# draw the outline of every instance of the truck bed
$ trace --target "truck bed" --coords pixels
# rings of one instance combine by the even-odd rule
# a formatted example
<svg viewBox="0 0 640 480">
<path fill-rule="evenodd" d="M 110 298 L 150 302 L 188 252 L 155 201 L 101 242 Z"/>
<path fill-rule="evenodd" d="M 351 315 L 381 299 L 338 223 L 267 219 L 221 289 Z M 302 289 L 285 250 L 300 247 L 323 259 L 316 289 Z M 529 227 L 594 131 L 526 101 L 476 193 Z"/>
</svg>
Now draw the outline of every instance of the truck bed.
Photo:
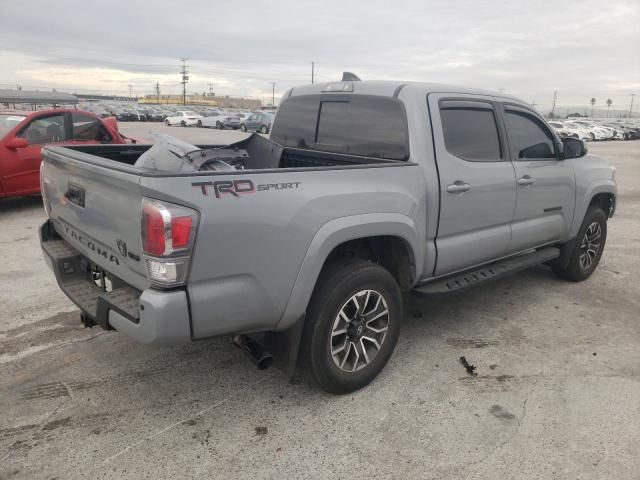
<svg viewBox="0 0 640 480">
<path fill-rule="evenodd" d="M 262 136 L 255 134 L 242 141 L 231 144 L 216 145 L 212 144 L 196 146 L 201 149 L 235 149 L 244 150 L 248 153 L 248 157 L 242 160 L 242 170 L 251 170 L 306 169 L 313 168 L 351 166 L 396 163 L 400 161 L 394 160 L 335 153 L 298 148 L 283 147 Z M 90 163 L 96 163 L 97 157 L 133 167 L 140 156 L 150 149 L 153 145 L 143 144 L 133 145 L 92 145 L 65 147 L 69 150 L 84 154 L 81 159 Z M 176 175 L 185 174 L 177 172 L 141 172 L 142 174 L 151 175 L 156 174 L 165 175 L 169 173 Z"/>
</svg>

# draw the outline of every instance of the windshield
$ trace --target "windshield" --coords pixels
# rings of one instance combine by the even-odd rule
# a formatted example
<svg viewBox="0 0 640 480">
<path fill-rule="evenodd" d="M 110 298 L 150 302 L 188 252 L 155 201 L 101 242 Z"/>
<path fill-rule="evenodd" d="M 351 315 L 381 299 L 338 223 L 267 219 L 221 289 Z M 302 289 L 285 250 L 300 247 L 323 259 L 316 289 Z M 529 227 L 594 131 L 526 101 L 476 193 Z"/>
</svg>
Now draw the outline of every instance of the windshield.
<svg viewBox="0 0 640 480">
<path fill-rule="evenodd" d="M 0 139 L 27 117 L 23 115 L 7 114 L 0 114 Z"/>
</svg>

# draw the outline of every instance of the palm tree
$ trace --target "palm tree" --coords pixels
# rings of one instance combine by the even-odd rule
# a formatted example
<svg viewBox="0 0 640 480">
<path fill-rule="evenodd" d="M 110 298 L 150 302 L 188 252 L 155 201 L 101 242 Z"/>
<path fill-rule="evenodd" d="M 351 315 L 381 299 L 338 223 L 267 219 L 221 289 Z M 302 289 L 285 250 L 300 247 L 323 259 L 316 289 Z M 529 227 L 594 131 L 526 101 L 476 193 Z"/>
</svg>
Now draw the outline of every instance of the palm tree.
<svg viewBox="0 0 640 480">
<path fill-rule="evenodd" d="M 607 119 L 609 115 L 609 110 L 612 104 L 612 100 L 610 98 L 606 100 L 607 108 Z"/>
<path fill-rule="evenodd" d="M 591 98 L 590 102 L 592 107 L 591 117 L 593 117 L 594 111 L 594 106 L 596 102 L 596 100 L 595 98 Z"/>
</svg>

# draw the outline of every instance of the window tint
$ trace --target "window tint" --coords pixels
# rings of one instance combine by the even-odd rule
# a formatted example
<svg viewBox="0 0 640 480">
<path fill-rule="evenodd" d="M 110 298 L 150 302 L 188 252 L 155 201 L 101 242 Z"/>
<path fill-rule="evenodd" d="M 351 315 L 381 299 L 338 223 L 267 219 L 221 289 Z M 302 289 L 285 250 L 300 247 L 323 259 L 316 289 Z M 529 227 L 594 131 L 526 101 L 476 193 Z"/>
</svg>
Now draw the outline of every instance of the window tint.
<svg viewBox="0 0 640 480">
<path fill-rule="evenodd" d="M 95 117 L 75 112 L 71 112 L 72 126 L 72 137 L 74 140 L 89 141 L 94 141 L 104 143 L 111 142 L 112 138 L 99 120 Z"/>
<path fill-rule="evenodd" d="M 531 115 L 525 113 L 507 110 L 505 115 L 505 119 L 510 145 L 515 157 L 519 159 L 533 159 L 552 158 L 556 155 L 553 140 L 553 136 L 540 120 Z"/>
<path fill-rule="evenodd" d="M 479 161 L 495 161 L 501 159 L 501 151 L 496 122 L 493 110 L 466 107 L 464 108 L 446 108 L 440 110 L 444 138 L 447 151 L 466 160 Z"/>
<path fill-rule="evenodd" d="M 406 116 L 401 103 L 396 99 L 363 95 L 348 97 L 339 101 L 321 101 L 321 96 L 297 96 L 286 100 L 279 109 L 271 138 L 278 143 L 288 146 L 357 155 L 399 160 L 404 160 L 409 157 L 407 124 Z"/>
<path fill-rule="evenodd" d="M 43 144 L 61 141 L 66 139 L 64 124 L 64 115 L 60 114 L 37 119 L 31 122 L 20 135 L 21 137 L 26 139 L 31 144 Z"/>
</svg>

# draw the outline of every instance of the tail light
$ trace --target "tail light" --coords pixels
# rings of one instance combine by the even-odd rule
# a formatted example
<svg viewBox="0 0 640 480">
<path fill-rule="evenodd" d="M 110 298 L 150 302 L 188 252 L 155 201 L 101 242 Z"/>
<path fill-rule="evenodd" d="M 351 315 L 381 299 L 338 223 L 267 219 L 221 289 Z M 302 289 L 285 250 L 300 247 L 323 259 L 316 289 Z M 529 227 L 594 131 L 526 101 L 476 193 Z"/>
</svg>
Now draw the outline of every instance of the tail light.
<svg viewBox="0 0 640 480">
<path fill-rule="evenodd" d="M 186 283 L 198 219 L 198 213 L 192 209 L 167 202 L 144 198 L 142 205 L 142 244 L 148 276 L 153 285 L 161 287 L 171 287 Z"/>
</svg>

